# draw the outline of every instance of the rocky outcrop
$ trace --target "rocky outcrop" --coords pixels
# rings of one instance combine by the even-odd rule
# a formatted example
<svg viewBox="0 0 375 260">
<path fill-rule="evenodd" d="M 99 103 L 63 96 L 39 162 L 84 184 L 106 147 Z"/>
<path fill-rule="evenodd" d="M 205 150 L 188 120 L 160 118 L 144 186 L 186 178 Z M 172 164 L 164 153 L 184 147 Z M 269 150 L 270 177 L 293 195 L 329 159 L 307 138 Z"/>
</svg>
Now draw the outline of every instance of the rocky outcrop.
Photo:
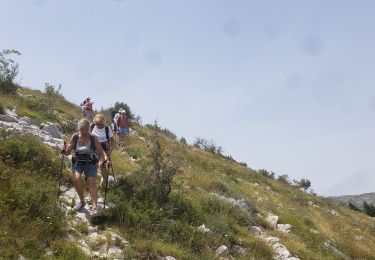
<svg viewBox="0 0 375 260">
<path fill-rule="evenodd" d="M 4 129 L 5 131 L 20 135 L 35 137 L 40 139 L 44 143 L 54 148 L 62 147 L 63 142 L 63 135 L 61 131 L 57 125 L 50 123 L 43 124 L 42 127 L 37 126 L 33 120 L 28 117 L 19 117 L 14 111 L 6 110 L 6 114 L 0 116 L 0 128 Z"/>
</svg>

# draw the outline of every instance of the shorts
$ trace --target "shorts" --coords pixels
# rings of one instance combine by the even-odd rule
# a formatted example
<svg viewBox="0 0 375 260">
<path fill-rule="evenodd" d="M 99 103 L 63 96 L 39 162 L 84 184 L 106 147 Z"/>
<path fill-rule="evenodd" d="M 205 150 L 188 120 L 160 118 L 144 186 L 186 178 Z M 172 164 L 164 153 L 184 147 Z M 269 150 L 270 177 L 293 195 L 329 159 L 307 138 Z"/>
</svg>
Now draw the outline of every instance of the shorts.
<svg viewBox="0 0 375 260">
<path fill-rule="evenodd" d="M 123 128 L 119 127 L 118 130 L 118 134 L 122 135 L 126 135 L 128 132 L 128 128 Z"/>
<path fill-rule="evenodd" d="M 72 167 L 72 171 L 74 175 L 77 172 L 81 174 L 84 173 L 85 175 L 85 177 L 96 177 L 97 173 L 97 165 L 95 164 L 87 164 L 83 165 L 73 165 Z"/>
</svg>

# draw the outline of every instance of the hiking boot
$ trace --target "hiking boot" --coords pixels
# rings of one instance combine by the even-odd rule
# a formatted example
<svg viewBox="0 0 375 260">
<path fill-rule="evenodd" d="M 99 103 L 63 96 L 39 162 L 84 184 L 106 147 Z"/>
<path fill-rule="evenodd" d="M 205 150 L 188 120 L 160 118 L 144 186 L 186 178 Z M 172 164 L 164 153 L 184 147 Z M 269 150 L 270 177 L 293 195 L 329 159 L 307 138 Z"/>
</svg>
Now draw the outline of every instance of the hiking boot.
<svg viewBox="0 0 375 260">
<path fill-rule="evenodd" d="M 75 205 L 74 209 L 77 211 L 78 211 L 84 207 L 85 206 L 85 202 L 83 201 L 81 201 Z"/>
</svg>

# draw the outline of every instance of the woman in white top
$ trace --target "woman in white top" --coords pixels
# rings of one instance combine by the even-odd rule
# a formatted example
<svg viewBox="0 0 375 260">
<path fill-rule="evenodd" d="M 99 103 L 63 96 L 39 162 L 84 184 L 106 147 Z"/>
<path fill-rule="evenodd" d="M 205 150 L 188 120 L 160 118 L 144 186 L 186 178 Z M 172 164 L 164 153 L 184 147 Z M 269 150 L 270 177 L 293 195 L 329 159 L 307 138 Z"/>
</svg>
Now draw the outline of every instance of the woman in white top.
<svg viewBox="0 0 375 260">
<path fill-rule="evenodd" d="M 115 144 L 115 141 L 113 136 L 113 132 L 110 127 L 105 125 L 105 118 L 103 114 L 97 114 L 93 119 L 93 123 L 90 128 L 90 130 L 91 134 L 97 137 L 107 157 L 110 159 L 113 148 Z M 101 183 L 105 183 L 107 182 L 108 174 L 108 170 L 107 165 L 106 165 L 99 163 L 100 170 L 103 178 Z"/>
</svg>

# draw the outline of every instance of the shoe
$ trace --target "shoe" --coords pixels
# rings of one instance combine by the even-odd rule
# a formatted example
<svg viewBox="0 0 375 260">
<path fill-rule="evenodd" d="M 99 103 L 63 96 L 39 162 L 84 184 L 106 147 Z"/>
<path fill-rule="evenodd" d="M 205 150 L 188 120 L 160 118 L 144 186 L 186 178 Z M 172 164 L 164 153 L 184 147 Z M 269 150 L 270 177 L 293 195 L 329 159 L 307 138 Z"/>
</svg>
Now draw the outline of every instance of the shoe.
<svg viewBox="0 0 375 260">
<path fill-rule="evenodd" d="M 93 208 L 95 207 L 91 208 L 91 216 L 95 216 L 99 214 L 100 210 L 99 207 Z"/>
<path fill-rule="evenodd" d="M 81 201 L 75 205 L 74 209 L 77 211 L 78 211 L 84 207 L 85 206 L 85 202 L 83 201 Z"/>
</svg>

